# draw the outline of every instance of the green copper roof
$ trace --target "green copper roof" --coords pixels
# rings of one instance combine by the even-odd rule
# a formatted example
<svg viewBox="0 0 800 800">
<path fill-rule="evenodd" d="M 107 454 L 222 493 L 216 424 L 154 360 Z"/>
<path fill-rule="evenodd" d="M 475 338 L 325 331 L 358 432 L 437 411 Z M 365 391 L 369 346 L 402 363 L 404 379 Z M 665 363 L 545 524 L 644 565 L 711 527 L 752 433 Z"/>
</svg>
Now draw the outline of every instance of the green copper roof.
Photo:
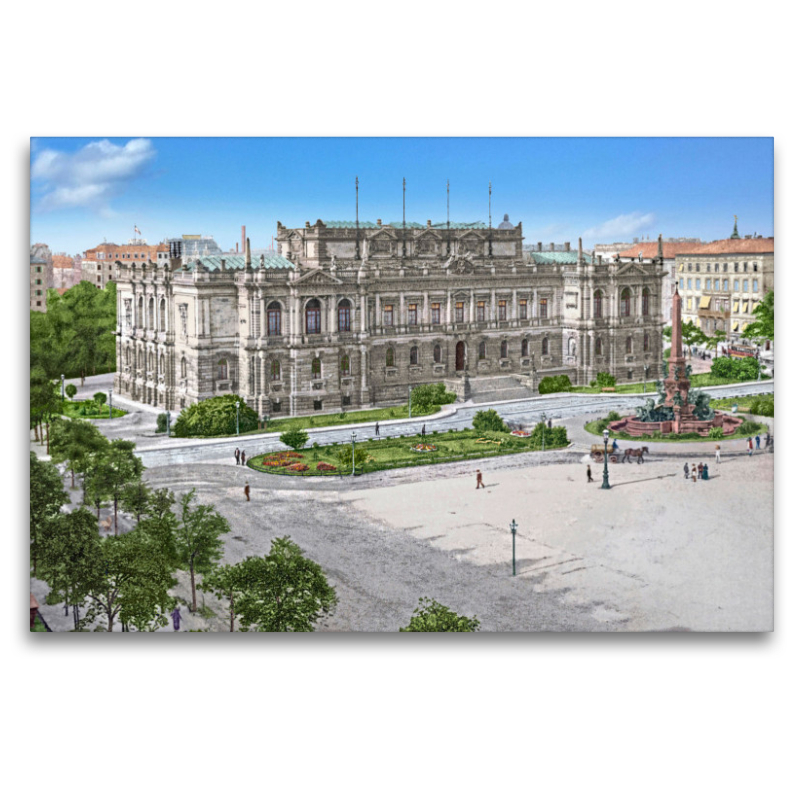
<svg viewBox="0 0 800 800">
<path fill-rule="evenodd" d="M 210 271 L 216 271 L 222 269 L 222 261 L 224 260 L 226 269 L 244 270 L 245 266 L 245 257 L 242 255 L 231 255 L 227 256 L 205 256 L 198 258 L 204 268 Z M 294 265 L 287 259 L 281 256 L 264 256 L 264 267 L 268 269 L 294 269 Z M 261 267 L 261 256 L 253 256 L 251 259 L 251 268 L 256 269 Z M 186 264 L 187 269 L 193 269 L 198 259 L 193 259 Z"/>
<path fill-rule="evenodd" d="M 571 250 L 569 251 L 533 251 L 529 253 L 530 260 L 537 264 L 547 265 L 558 264 L 573 264 L 577 263 L 578 257 L 578 250 Z M 587 254 L 584 250 L 584 260 L 591 260 L 591 254 Z"/>
<path fill-rule="evenodd" d="M 481 229 L 488 229 L 488 226 L 482 222 L 478 221 L 469 223 L 465 222 L 450 222 L 450 230 L 456 230 Z M 324 225 L 329 228 L 350 228 L 355 229 L 356 226 L 355 221 L 335 221 L 323 220 Z M 369 221 L 359 221 L 359 229 L 376 229 L 379 227 L 376 223 Z M 408 229 L 426 229 L 428 224 L 422 224 L 415 222 L 406 222 L 405 227 Z M 447 229 L 447 222 L 440 222 L 431 225 L 431 229 Z M 402 221 L 388 223 L 388 226 L 397 229 L 402 229 L 403 225 Z"/>
</svg>

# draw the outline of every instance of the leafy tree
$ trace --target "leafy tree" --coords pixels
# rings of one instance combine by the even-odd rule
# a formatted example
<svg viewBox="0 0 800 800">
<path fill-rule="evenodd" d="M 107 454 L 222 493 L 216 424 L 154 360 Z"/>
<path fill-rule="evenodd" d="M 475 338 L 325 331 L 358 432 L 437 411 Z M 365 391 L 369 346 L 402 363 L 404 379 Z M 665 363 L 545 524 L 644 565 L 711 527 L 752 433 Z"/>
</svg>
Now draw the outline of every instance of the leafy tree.
<svg viewBox="0 0 800 800">
<path fill-rule="evenodd" d="M 352 446 L 345 445 L 336 449 L 335 454 L 335 458 L 345 472 L 349 470 L 353 467 L 353 460 L 355 457 L 355 465 L 359 466 L 365 463 L 368 457 L 367 452 L 362 448 L 355 448 L 355 455 Z"/>
<path fill-rule="evenodd" d="M 152 492 L 144 481 L 140 478 L 128 482 L 123 489 L 120 500 L 121 506 L 124 511 L 136 516 L 137 525 L 140 523 L 142 515 L 146 513 L 151 502 Z"/>
<path fill-rule="evenodd" d="M 192 489 L 189 493 L 182 495 L 180 501 L 181 515 L 176 534 L 177 556 L 182 567 L 189 570 L 192 590 L 192 611 L 197 611 L 196 590 L 196 573 L 205 574 L 218 562 L 223 550 L 223 544 L 220 537 L 231 530 L 226 519 L 216 512 L 212 505 L 198 505 L 192 507 L 197 490 Z"/>
<path fill-rule="evenodd" d="M 743 335 L 747 338 L 758 343 L 762 343 L 766 341 L 774 341 L 774 290 L 770 290 L 753 311 L 756 321 L 747 325 L 743 330 Z"/>
<path fill-rule="evenodd" d="M 460 616 L 445 606 L 429 598 L 420 598 L 419 605 L 415 610 L 407 627 L 400 628 L 400 632 L 477 632 L 480 627 L 480 621 L 475 617 L 469 618 L 464 616 Z"/>
<path fill-rule="evenodd" d="M 160 413 L 157 417 L 157 422 L 156 433 L 163 433 L 167 431 L 167 413 Z"/>
<path fill-rule="evenodd" d="M 141 459 L 134 455 L 135 443 L 124 439 L 118 439 L 111 442 L 102 455 L 92 477 L 92 485 L 96 495 L 111 498 L 114 503 L 114 532 L 117 533 L 118 517 L 118 506 L 126 487 L 132 483 L 138 482 L 144 470 Z"/>
<path fill-rule="evenodd" d="M 87 593 L 89 600 L 87 612 L 79 627 L 83 628 L 99 619 L 104 622 L 108 632 L 112 632 L 114 623 L 119 618 L 125 630 L 131 624 L 138 630 L 149 630 L 167 623 L 166 614 L 175 602 L 167 593 L 172 583 L 169 566 L 153 547 L 149 538 L 140 531 L 135 530 L 127 534 L 110 536 L 100 539 L 100 553 L 88 582 Z"/>
<path fill-rule="evenodd" d="M 483 411 L 479 411 L 474 414 L 472 423 L 475 430 L 482 432 L 489 431 L 508 432 L 508 427 L 504 422 L 496 410 L 492 409 L 488 409 Z"/>
<path fill-rule="evenodd" d="M 39 432 L 36 438 L 44 443 L 44 435 L 40 429 L 43 422 L 46 427 L 47 454 L 50 454 L 50 422 L 61 413 L 62 405 L 60 394 L 53 381 L 49 379 L 41 367 L 34 367 L 30 374 L 30 411 L 31 427 L 39 426 Z"/>
<path fill-rule="evenodd" d="M 727 339 L 727 332 L 723 329 L 715 329 L 712 334 L 708 338 L 708 343 L 714 347 L 715 357 L 718 352 L 718 348 L 721 343 Z"/>
<path fill-rule="evenodd" d="M 55 463 L 65 463 L 71 472 L 72 479 L 71 488 L 75 488 L 74 478 L 76 473 L 85 475 L 89 462 L 89 457 L 94 453 L 102 453 L 109 445 L 108 439 L 100 433 L 97 427 L 89 422 L 81 420 L 56 419 L 53 425 L 53 434 L 51 450 L 51 457 Z"/>
<path fill-rule="evenodd" d="M 87 509 L 78 509 L 68 514 L 57 515 L 48 522 L 47 534 L 42 541 L 41 575 L 51 589 L 47 602 L 53 604 L 64 602 L 65 617 L 71 604 L 73 608 L 74 628 L 79 629 L 79 608 L 84 602 L 100 563 L 101 539 L 92 515 Z"/>
<path fill-rule="evenodd" d="M 530 439 L 530 444 L 532 448 L 541 448 L 542 444 L 542 437 L 544 437 L 545 447 L 566 447 L 569 443 L 566 428 L 561 426 L 549 428 L 545 423 L 539 422 L 533 429 Z"/>
<path fill-rule="evenodd" d="M 78 391 L 77 387 L 73 384 L 67 384 L 65 387 L 65 393 L 70 400 L 74 398 Z"/>
<path fill-rule="evenodd" d="M 303 448 L 309 439 L 307 432 L 298 425 L 294 425 L 279 436 L 281 442 L 293 450 L 299 450 Z"/>
<path fill-rule="evenodd" d="M 93 399 L 97 406 L 99 411 L 101 410 L 102 406 L 106 403 L 107 399 L 107 395 L 102 392 L 97 392 L 93 394 Z"/>
<path fill-rule="evenodd" d="M 702 330 L 691 321 L 682 321 L 681 325 L 682 333 L 682 341 L 684 345 L 692 346 L 693 345 L 703 345 L 709 343 L 709 337 L 704 334 Z M 672 331 L 672 326 L 665 326 L 662 330 L 663 335 L 667 340 L 671 341 Z"/>
<path fill-rule="evenodd" d="M 172 509 L 175 502 L 174 494 L 168 489 L 164 488 L 153 491 L 147 491 L 146 513 L 143 519 L 138 524 L 138 529 L 146 534 L 167 563 L 174 568 L 178 568 L 181 563 L 178 553 L 177 534 L 178 520 Z"/>
<path fill-rule="evenodd" d="M 179 437 L 202 436 L 235 435 L 237 428 L 236 421 L 237 415 L 236 402 L 239 402 L 239 431 L 244 432 L 258 429 L 258 414 L 248 406 L 242 397 L 234 394 L 228 394 L 217 397 L 209 398 L 189 406 L 181 411 L 173 426 L 174 435 Z"/>
<path fill-rule="evenodd" d="M 40 461 L 34 453 L 30 451 L 30 551 L 33 574 L 37 575 L 38 560 L 41 543 L 51 521 L 58 516 L 61 508 L 70 499 L 64 488 L 62 478 L 53 462 Z"/>
<path fill-rule="evenodd" d="M 242 594 L 237 603 L 237 612 L 240 616 L 242 629 L 248 631 L 252 629 L 264 632 L 309 632 L 314 630 L 315 623 L 324 615 L 330 613 L 338 602 L 335 590 L 330 586 L 320 565 L 304 556 L 300 547 L 288 537 L 274 539 L 269 554 L 261 557 L 249 557 L 240 563 Z"/>
<path fill-rule="evenodd" d="M 457 399 L 455 393 L 447 392 L 444 383 L 419 385 L 412 389 L 411 400 L 413 410 L 420 414 L 428 413 L 436 407 L 454 402 Z"/>
<path fill-rule="evenodd" d="M 234 632 L 236 615 L 240 614 L 238 604 L 248 586 L 247 582 L 244 577 L 244 571 L 241 563 L 230 565 L 219 565 L 213 568 L 205 575 L 199 588 L 204 591 L 208 590 L 214 593 L 218 598 L 227 600 L 229 605 L 230 632 Z"/>
</svg>

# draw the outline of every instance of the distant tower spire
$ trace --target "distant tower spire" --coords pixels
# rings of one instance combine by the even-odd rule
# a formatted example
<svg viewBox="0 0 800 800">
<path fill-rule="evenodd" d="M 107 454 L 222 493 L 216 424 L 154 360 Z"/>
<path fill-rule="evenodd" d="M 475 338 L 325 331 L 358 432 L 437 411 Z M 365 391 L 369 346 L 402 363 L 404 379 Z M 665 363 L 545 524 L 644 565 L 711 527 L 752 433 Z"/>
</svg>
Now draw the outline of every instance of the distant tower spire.
<svg viewBox="0 0 800 800">
<path fill-rule="evenodd" d="M 355 181 L 356 209 L 356 232 L 355 255 L 356 259 L 360 258 L 359 249 L 359 230 L 358 207 L 358 189 L 359 185 L 358 176 L 356 176 Z"/>
<path fill-rule="evenodd" d="M 402 253 L 402 257 L 405 258 L 407 254 L 406 247 L 406 211 L 405 206 L 406 184 L 406 180 L 407 179 L 403 178 L 403 230 Z"/>
<path fill-rule="evenodd" d="M 490 257 L 493 255 L 492 248 L 492 220 L 491 207 L 492 187 L 491 180 L 489 183 L 489 250 L 488 254 Z"/>
<path fill-rule="evenodd" d="M 741 238 L 738 231 L 738 219 L 737 215 L 734 215 L 734 226 L 733 231 L 730 237 L 732 239 L 739 239 Z"/>
</svg>

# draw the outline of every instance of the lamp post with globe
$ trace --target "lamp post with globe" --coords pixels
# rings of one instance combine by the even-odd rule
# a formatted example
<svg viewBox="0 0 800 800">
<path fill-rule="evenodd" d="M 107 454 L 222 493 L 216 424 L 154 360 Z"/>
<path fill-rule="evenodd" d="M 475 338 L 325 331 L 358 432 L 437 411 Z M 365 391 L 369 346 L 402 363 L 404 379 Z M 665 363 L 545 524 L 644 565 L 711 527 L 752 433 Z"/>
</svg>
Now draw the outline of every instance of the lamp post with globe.
<svg viewBox="0 0 800 800">
<path fill-rule="evenodd" d="M 603 432 L 604 448 L 604 461 L 603 482 L 600 488 L 603 489 L 610 489 L 611 487 L 609 483 L 608 468 L 608 448 L 609 430 L 605 429 Z"/>
<path fill-rule="evenodd" d="M 236 435 L 239 436 L 239 412 L 240 402 L 236 400 L 235 404 L 236 410 Z"/>
</svg>

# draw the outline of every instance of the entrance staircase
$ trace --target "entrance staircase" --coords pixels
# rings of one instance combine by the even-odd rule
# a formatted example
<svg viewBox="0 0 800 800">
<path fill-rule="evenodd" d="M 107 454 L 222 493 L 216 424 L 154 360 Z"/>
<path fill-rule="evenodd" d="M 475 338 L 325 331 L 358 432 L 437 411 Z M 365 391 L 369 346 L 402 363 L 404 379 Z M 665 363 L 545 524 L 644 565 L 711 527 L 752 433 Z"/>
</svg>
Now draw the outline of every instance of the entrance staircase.
<svg viewBox="0 0 800 800">
<path fill-rule="evenodd" d="M 523 399 L 537 396 L 532 391 L 521 383 L 525 376 L 506 375 L 502 376 L 469 377 L 469 399 L 476 403 L 483 403 L 497 401 Z"/>
</svg>

